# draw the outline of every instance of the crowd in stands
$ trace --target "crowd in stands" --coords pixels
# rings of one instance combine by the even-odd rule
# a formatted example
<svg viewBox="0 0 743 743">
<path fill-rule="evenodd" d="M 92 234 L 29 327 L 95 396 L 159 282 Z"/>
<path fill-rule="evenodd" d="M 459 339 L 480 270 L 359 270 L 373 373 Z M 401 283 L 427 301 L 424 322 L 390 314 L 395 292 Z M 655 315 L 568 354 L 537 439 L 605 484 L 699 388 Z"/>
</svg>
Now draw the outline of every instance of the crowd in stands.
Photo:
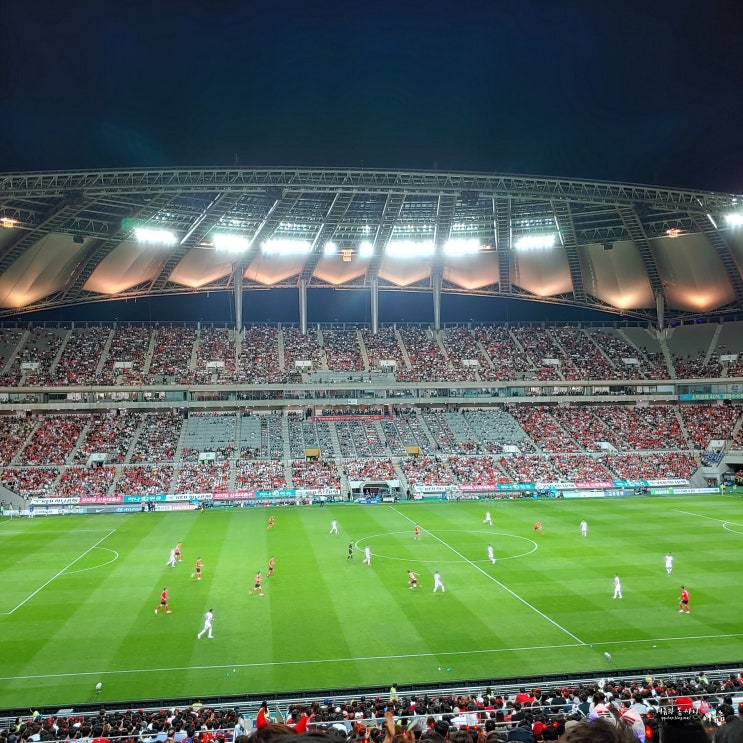
<svg viewBox="0 0 743 743">
<path fill-rule="evenodd" d="M 209 706 L 197 701 L 188 706 L 155 709 L 133 708 L 80 713 L 68 709 L 45 713 L 32 707 L 27 715 L 11 719 L 0 732 L 0 743 L 32 743 L 36 741 L 84 741 L 134 743 L 284 743 L 295 740 L 371 743 L 414 743 L 418 740 L 433 743 L 545 743 L 558 740 L 562 743 L 647 743 L 659 739 L 667 743 L 738 743 L 743 737 L 743 711 L 737 703 L 743 691 L 743 680 L 738 672 L 710 679 L 704 671 L 693 674 L 668 674 L 658 678 L 650 672 L 643 678 L 575 682 L 567 681 L 518 687 L 482 686 L 465 691 L 407 692 L 399 694 L 394 686 L 389 693 L 336 693 L 333 698 L 258 704 L 246 702 Z"/>
<path fill-rule="evenodd" d="M 279 461 L 264 461 L 260 460 L 246 461 L 241 460 L 236 464 L 235 477 L 235 489 L 239 491 L 274 490 L 287 488 L 287 483 L 284 465 Z"/>
<path fill-rule="evenodd" d="M 234 381 L 237 361 L 235 341 L 234 343 L 231 329 L 207 326 L 200 328 L 196 354 L 196 366 L 192 375 L 193 381 L 197 384 L 217 383 L 221 381 Z"/>
<path fill-rule="evenodd" d="M 478 380 L 477 370 L 491 367 L 490 363 L 472 330 L 464 326 L 456 326 L 445 331 L 441 336 L 442 342 L 446 350 L 449 361 L 452 367 L 449 373 L 449 379 L 461 382 Z M 468 364 L 464 362 L 475 362 L 475 364 Z"/>
<path fill-rule="evenodd" d="M 71 332 L 54 369 L 54 385 L 74 385 L 98 383 L 103 379 L 98 373 L 98 368 L 104 357 L 104 349 L 113 329 L 106 326 L 89 326 L 81 328 L 74 328 Z"/>
<path fill-rule="evenodd" d="M 65 469 L 61 474 L 58 481 L 54 482 L 54 496 L 64 498 L 104 496 L 108 494 L 113 483 L 116 473 L 115 466 L 98 466 L 94 467 L 80 466 L 73 466 Z"/>
<path fill-rule="evenodd" d="M 127 465 L 123 467 L 121 472 L 115 483 L 114 490 L 114 495 L 152 495 L 168 493 L 173 476 L 174 468 L 172 464 L 144 464 L 140 465 Z"/>
<path fill-rule="evenodd" d="M 421 485 L 429 486 L 446 485 L 454 485 L 454 479 L 452 473 L 443 461 L 435 457 L 412 457 L 401 460 L 400 465 L 410 486 Z"/>
<path fill-rule="evenodd" d="M 711 459 L 736 436 L 735 446 L 743 448 L 740 429 L 742 407 L 734 404 L 513 405 L 484 409 L 343 406 L 318 410 L 326 415 L 313 415 L 312 407 L 292 412 L 194 411 L 186 419 L 181 408 L 155 413 L 126 411 L 0 417 L 0 459 L 4 481 L 20 494 L 81 494 L 95 488 L 119 494 L 239 490 L 268 490 L 288 488 L 343 489 L 346 481 L 368 478 L 401 479 L 401 487 L 420 485 L 478 485 L 514 483 L 690 479 L 701 465 L 717 467 L 723 458 Z M 82 465 L 107 465 L 98 476 L 77 471 Z M 714 451 L 705 451 L 712 441 L 718 442 Z M 318 462 L 304 463 L 317 456 Z"/>
<path fill-rule="evenodd" d="M 323 329 L 322 334 L 327 366 L 330 371 L 363 371 L 365 367 L 358 336 L 357 330 L 333 329 Z"/>
<path fill-rule="evenodd" d="M 403 382 L 413 382 L 441 380 L 446 381 L 461 381 L 461 374 L 452 367 L 431 331 L 422 328 L 412 327 L 403 327 L 398 330 L 399 337 L 407 353 L 409 365 L 398 369 L 397 380 Z"/>
<path fill-rule="evenodd" d="M 25 499 L 54 496 L 54 484 L 59 474 L 58 469 L 53 467 L 28 467 L 23 466 L 3 469 L 1 483 L 7 488 Z"/>
<path fill-rule="evenodd" d="M 22 449 L 24 444 L 34 429 L 37 422 L 24 415 L 20 417 L 14 416 L 6 416 L 0 417 L 0 465 L 9 465 L 13 459 Z"/>
<path fill-rule="evenodd" d="M 152 328 L 128 324 L 117 325 L 111 340 L 106 358 L 102 371 L 102 383 L 107 384 L 140 384 L 144 382 L 145 362 L 148 356 L 153 333 Z"/>
<path fill-rule="evenodd" d="M 176 473 L 174 491 L 176 493 L 198 493 L 225 492 L 230 490 L 230 464 L 226 461 L 217 462 L 204 460 L 197 463 L 184 463 Z"/>
<path fill-rule="evenodd" d="M 332 462 L 314 461 L 293 461 L 291 465 L 291 475 L 292 487 L 296 489 L 325 489 L 340 490 L 341 484 L 338 468 Z"/>
<path fill-rule="evenodd" d="M 667 344 L 671 370 L 661 349 L 663 340 L 647 331 L 647 345 L 634 342 L 621 329 L 584 327 L 573 325 L 512 325 L 452 326 L 438 332 L 426 326 L 380 326 L 375 334 L 367 328 L 311 327 L 305 335 L 295 326 L 248 325 L 240 334 L 232 327 L 183 325 L 137 325 L 131 324 L 10 328 L 0 329 L 0 385 L 58 386 L 63 385 L 277 383 L 301 383 L 304 370 L 296 368 L 296 361 L 311 361 L 313 371 L 349 373 L 385 371 L 380 362 L 394 360 L 396 378 L 401 382 L 436 381 L 467 382 L 608 380 L 647 380 L 740 377 L 743 361 L 722 361 L 722 355 L 743 351 L 705 340 L 706 345 L 693 351 L 685 346 Z"/>
<path fill-rule="evenodd" d="M 161 326 L 156 330 L 152 355 L 149 367 L 149 374 L 151 379 L 159 376 L 164 381 L 169 380 L 176 384 L 187 384 L 190 378 L 190 368 L 193 351 L 197 338 L 197 332 L 195 328 L 188 326 Z"/>
<path fill-rule="evenodd" d="M 19 455 L 20 460 L 27 465 L 62 465 L 66 462 L 76 443 L 86 419 L 82 416 L 63 416 L 49 415 L 43 417 Z"/>
<path fill-rule="evenodd" d="M 161 413 L 146 413 L 131 456 L 131 462 L 155 462 L 170 461 L 174 459 L 183 421 L 181 412 L 177 410 Z"/>
<path fill-rule="evenodd" d="M 74 452 L 74 462 L 86 462 L 91 454 L 106 454 L 105 461 L 111 463 L 123 463 L 133 440 L 143 420 L 142 414 L 122 411 L 120 415 L 115 410 L 105 414 L 94 414 L 83 434 L 82 440 L 77 446 Z"/>
<path fill-rule="evenodd" d="M 346 459 L 343 463 L 343 468 L 350 482 L 351 481 L 362 481 L 371 479 L 386 480 L 391 480 L 398 479 L 398 475 L 395 469 L 395 466 L 391 459 Z"/>
<path fill-rule="evenodd" d="M 264 383 L 280 383 L 286 381 L 286 376 L 281 368 L 279 360 L 279 331 L 277 326 L 251 326 L 245 328 L 240 345 L 237 376 L 236 381 L 259 384 Z"/>
</svg>

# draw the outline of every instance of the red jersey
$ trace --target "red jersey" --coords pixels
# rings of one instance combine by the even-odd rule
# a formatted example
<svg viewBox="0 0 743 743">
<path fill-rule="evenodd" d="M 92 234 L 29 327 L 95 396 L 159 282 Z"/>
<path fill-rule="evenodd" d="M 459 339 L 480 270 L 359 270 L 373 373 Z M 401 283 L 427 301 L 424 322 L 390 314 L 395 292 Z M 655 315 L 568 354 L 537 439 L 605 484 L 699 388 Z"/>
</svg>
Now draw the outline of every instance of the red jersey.
<svg viewBox="0 0 743 743">
<path fill-rule="evenodd" d="M 689 594 L 687 590 L 683 589 L 681 593 L 680 601 L 684 602 L 688 602 L 689 600 Z"/>
<path fill-rule="evenodd" d="M 161 603 L 167 603 L 167 590 L 164 589 L 161 594 Z"/>
<path fill-rule="evenodd" d="M 255 579 L 255 586 L 256 588 L 260 587 L 262 578 L 260 571 L 256 576 Z"/>
<path fill-rule="evenodd" d="M 202 560 L 198 558 L 195 564 L 195 568 L 197 572 L 200 572 L 202 567 Z"/>
</svg>

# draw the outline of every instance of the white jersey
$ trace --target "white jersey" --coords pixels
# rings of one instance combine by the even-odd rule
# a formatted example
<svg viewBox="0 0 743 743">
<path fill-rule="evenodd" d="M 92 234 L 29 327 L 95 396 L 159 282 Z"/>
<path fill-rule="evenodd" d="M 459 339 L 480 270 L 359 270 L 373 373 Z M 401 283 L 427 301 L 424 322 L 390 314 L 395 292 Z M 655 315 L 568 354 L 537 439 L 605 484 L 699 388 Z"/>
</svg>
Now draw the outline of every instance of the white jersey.
<svg viewBox="0 0 743 743">
<path fill-rule="evenodd" d="M 665 556 L 665 567 L 666 571 L 670 574 L 672 570 L 673 566 L 673 557 L 670 553 Z"/>
<path fill-rule="evenodd" d="M 613 598 L 622 598 L 622 588 L 620 580 L 618 576 L 614 576 L 614 593 Z"/>
<path fill-rule="evenodd" d="M 212 626 L 213 617 L 213 613 L 211 611 L 207 611 L 204 616 L 204 624 L 205 628 L 208 628 Z"/>
<path fill-rule="evenodd" d="M 335 520 L 334 519 L 331 523 L 330 533 L 334 533 L 337 534 L 338 532 L 337 521 Z"/>
<path fill-rule="evenodd" d="M 580 528 L 582 536 L 586 536 L 587 535 L 588 527 L 587 523 L 584 519 L 580 524 Z"/>
<path fill-rule="evenodd" d="M 488 557 L 492 564 L 495 564 L 496 561 L 494 555 L 494 550 L 492 546 L 488 544 L 487 551 Z"/>
<path fill-rule="evenodd" d="M 492 525 L 492 521 L 491 514 L 490 512 L 486 512 L 485 517 L 483 523 L 487 524 Z"/>
<path fill-rule="evenodd" d="M 363 563 L 364 563 L 370 566 L 371 562 L 371 551 L 369 546 L 368 546 L 364 548 L 364 558 Z"/>
<path fill-rule="evenodd" d="M 436 592 L 440 588 L 445 593 L 445 588 L 440 576 L 439 572 L 434 572 L 434 585 L 433 592 Z"/>
</svg>

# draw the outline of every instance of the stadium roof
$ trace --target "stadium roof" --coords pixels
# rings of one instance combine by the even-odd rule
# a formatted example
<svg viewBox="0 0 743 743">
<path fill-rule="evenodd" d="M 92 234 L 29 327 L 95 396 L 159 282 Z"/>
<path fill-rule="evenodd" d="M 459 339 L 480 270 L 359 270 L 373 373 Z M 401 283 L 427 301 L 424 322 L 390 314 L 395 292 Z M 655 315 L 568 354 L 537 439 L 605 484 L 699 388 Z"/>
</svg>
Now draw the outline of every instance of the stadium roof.
<svg viewBox="0 0 743 743">
<path fill-rule="evenodd" d="M 610 311 L 651 320 L 743 311 L 743 228 L 735 229 L 743 220 L 743 196 L 619 183 L 491 174 L 306 168 L 187 168 L 17 173 L 0 174 L 0 317 L 96 301 L 188 293 L 296 287 L 418 292 L 443 293 L 528 299 Z"/>
</svg>

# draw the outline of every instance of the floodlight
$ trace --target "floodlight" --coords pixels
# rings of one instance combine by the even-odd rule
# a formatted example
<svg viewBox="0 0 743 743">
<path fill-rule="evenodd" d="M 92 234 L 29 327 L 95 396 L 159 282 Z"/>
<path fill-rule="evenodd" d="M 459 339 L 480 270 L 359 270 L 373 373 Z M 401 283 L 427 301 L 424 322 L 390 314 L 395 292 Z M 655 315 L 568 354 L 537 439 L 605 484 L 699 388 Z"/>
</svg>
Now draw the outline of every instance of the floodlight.
<svg viewBox="0 0 743 743">
<path fill-rule="evenodd" d="M 173 232 L 166 230 L 140 227 L 135 229 L 135 235 L 138 241 L 143 243 L 159 245 L 174 245 L 177 241 L 177 237 Z"/>
<path fill-rule="evenodd" d="M 514 244 L 516 249 L 524 251 L 546 249 L 550 248 L 554 246 L 556 237 L 555 234 L 532 234 L 525 235 L 517 239 Z"/>
<path fill-rule="evenodd" d="M 726 220 L 729 226 L 735 228 L 743 226 L 743 213 L 735 212 L 726 215 Z"/>
<path fill-rule="evenodd" d="M 306 240 L 302 240 L 283 238 L 275 238 L 265 241 L 262 245 L 262 252 L 266 254 L 291 255 L 300 255 L 309 253 L 311 249 L 311 243 Z"/>
<path fill-rule="evenodd" d="M 480 241 L 476 238 L 450 238 L 446 243 L 444 247 L 444 253 L 448 255 L 455 256 L 477 253 L 480 249 Z"/>
<path fill-rule="evenodd" d="M 387 255 L 404 258 L 408 258 L 425 257 L 433 255 L 435 251 L 435 243 L 431 240 L 395 240 L 389 242 L 386 247 L 385 252 Z"/>
<path fill-rule="evenodd" d="M 325 244 L 324 250 L 324 254 L 328 256 L 337 254 L 338 250 L 337 243 L 330 241 Z"/>
<path fill-rule="evenodd" d="M 373 244 L 369 241 L 362 241 L 359 248 L 359 255 L 362 257 L 371 257 L 374 252 L 374 248 Z"/>
<path fill-rule="evenodd" d="M 250 247 L 250 242 L 245 236 L 232 233 L 215 233 L 212 237 L 212 242 L 215 249 L 230 252 L 241 252 L 246 250 Z"/>
<path fill-rule="evenodd" d="M 18 225 L 18 221 L 15 217 L 4 216 L 0 218 L 0 226 L 4 228 L 12 228 Z"/>
</svg>

